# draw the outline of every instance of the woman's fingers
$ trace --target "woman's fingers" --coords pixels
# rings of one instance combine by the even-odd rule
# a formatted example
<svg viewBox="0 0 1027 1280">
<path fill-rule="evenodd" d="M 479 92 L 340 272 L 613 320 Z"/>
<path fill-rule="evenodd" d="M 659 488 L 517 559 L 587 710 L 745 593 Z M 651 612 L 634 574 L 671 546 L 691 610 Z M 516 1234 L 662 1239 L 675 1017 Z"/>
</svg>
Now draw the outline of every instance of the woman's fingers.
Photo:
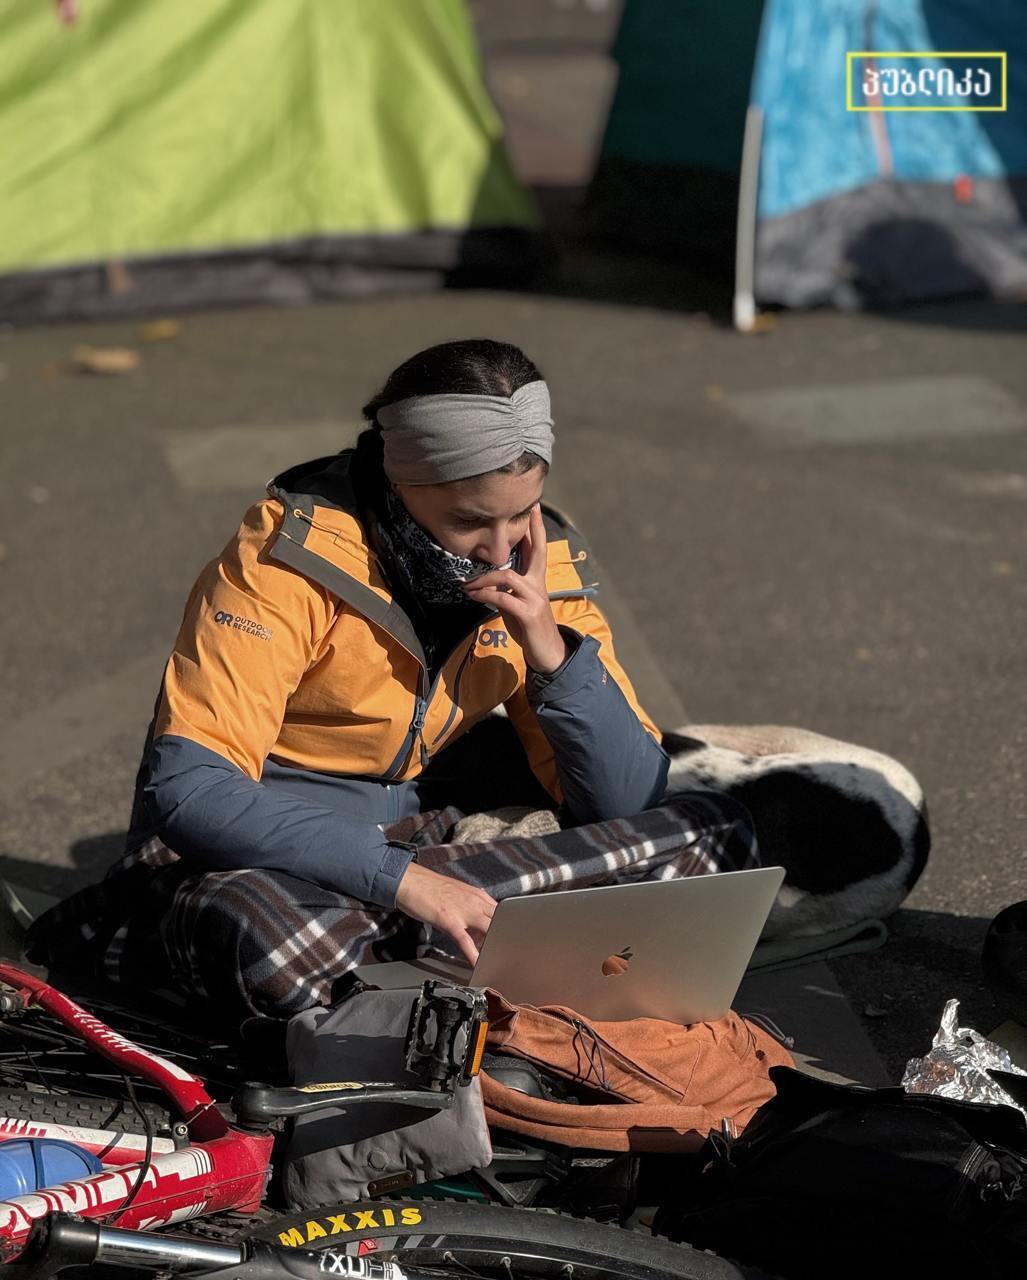
<svg viewBox="0 0 1027 1280">
<path fill-rule="evenodd" d="M 539 577 L 544 583 L 547 561 L 547 541 L 543 516 L 540 503 L 536 503 L 530 514 L 528 529 L 523 540 L 528 545 L 524 572 Z"/>
<path fill-rule="evenodd" d="M 489 899 L 481 904 L 475 925 L 480 929 L 483 936 L 490 926 L 496 909 L 496 904 L 494 900 Z"/>
<path fill-rule="evenodd" d="M 481 931 L 483 936 L 491 924 L 496 905 L 489 899 L 473 897 L 469 895 L 461 900 L 447 904 L 447 916 L 445 927 L 450 928 L 454 927 Z"/>
<path fill-rule="evenodd" d="M 530 512 L 528 526 L 519 545 L 519 574 L 544 583 L 547 560 L 547 542 L 544 521 L 541 512 L 540 504 L 536 503 Z"/>
<path fill-rule="evenodd" d="M 465 593 L 469 600 L 492 608 L 506 617 L 514 619 L 519 623 L 528 621 L 532 615 L 532 607 L 530 601 L 520 599 L 505 587 L 483 587 Z"/>
<path fill-rule="evenodd" d="M 397 906 L 406 914 L 440 929 L 455 941 L 461 953 L 472 966 L 477 962 L 479 946 L 488 930 L 497 905 L 496 900 L 484 890 L 412 863 L 402 877 L 397 895 Z"/>
<path fill-rule="evenodd" d="M 528 525 L 517 547 L 518 555 L 518 573 L 526 577 L 531 577 L 537 568 L 537 537 L 535 531 L 536 515 L 539 509 L 537 503 L 530 512 Z"/>
<path fill-rule="evenodd" d="M 526 588 L 525 576 L 514 569 L 498 569 L 482 574 L 462 584 L 469 589 L 478 589 L 484 587 L 494 587 L 503 586 L 508 587 L 519 593 L 523 593 Z"/>
<path fill-rule="evenodd" d="M 512 616 L 527 623 L 535 616 L 541 617 L 550 610 L 545 584 L 541 586 L 512 570 L 498 570 L 483 575 L 479 578 L 463 584 L 464 594 L 468 599 L 491 606 L 502 611 L 509 611 Z"/>
<path fill-rule="evenodd" d="M 478 909 L 476 918 L 462 923 L 458 920 L 442 925 L 443 929 L 456 943 L 464 957 L 472 967 L 476 964 L 479 956 L 479 947 L 483 942 L 491 920 L 491 914 L 483 907 Z"/>
<path fill-rule="evenodd" d="M 473 968 L 477 963 L 479 956 L 478 948 L 470 935 L 467 931 L 453 930 L 450 935 L 456 943 L 461 953 L 469 965 Z"/>
</svg>

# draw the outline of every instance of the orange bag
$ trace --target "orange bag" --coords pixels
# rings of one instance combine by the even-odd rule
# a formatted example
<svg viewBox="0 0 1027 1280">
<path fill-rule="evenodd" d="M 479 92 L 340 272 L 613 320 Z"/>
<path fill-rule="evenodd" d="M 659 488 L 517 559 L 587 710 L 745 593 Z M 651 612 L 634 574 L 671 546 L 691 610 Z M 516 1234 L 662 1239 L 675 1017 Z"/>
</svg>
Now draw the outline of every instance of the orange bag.
<svg viewBox="0 0 1027 1280">
<path fill-rule="evenodd" d="M 565 1006 L 510 1005 L 500 994 L 489 989 L 489 1050 L 524 1058 L 545 1073 L 569 1082 L 582 1104 L 536 1098 L 506 1086 L 482 1071 L 482 1096 L 489 1125 L 572 1147 L 611 1151 L 682 1152 L 698 1150 L 710 1131 L 729 1121 L 735 1134 L 741 1132 L 757 1110 L 776 1094 L 767 1072 L 775 1065 L 795 1066 L 788 1051 L 760 1028 L 733 1012 L 714 1022 L 686 1025 L 650 1018 L 611 1022 L 590 1021 Z"/>
</svg>

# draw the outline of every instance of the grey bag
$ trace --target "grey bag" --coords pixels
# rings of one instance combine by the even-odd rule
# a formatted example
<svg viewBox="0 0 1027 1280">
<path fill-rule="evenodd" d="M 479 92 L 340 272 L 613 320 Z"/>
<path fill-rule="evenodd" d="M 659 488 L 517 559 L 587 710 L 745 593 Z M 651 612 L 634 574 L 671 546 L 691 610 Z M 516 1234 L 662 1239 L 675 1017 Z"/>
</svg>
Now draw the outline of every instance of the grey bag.
<svg viewBox="0 0 1027 1280">
<path fill-rule="evenodd" d="M 293 1120 L 284 1160 L 283 1190 L 290 1210 L 306 1210 L 334 1202 L 360 1199 L 489 1165 L 492 1151 L 477 1077 L 467 1086 L 456 1089 L 450 1109 L 427 1112 L 386 1102 L 364 1102 L 349 1110 L 338 1106 Z M 292 1084 L 301 1085 L 348 1080 L 381 1081 L 416 1086 L 417 1081 L 404 1067 L 405 1036 L 418 990 L 370 990 L 357 992 L 335 1008 L 314 1007 L 292 1018 L 287 1029 L 287 1053 Z"/>
</svg>

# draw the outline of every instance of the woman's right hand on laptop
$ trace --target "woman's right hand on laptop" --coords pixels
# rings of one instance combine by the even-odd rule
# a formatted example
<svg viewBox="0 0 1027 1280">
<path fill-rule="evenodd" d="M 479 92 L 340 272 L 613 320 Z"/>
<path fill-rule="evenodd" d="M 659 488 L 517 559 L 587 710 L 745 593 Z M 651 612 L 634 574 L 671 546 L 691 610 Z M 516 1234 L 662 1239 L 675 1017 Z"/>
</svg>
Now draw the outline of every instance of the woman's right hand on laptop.
<svg viewBox="0 0 1027 1280">
<path fill-rule="evenodd" d="M 411 862 L 400 881 L 396 897 L 396 907 L 408 916 L 441 930 L 456 942 L 462 955 L 472 967 L 477 963 L 479 948 L 490 925 L 497 903 L 486 891 Z"/>
</svg>

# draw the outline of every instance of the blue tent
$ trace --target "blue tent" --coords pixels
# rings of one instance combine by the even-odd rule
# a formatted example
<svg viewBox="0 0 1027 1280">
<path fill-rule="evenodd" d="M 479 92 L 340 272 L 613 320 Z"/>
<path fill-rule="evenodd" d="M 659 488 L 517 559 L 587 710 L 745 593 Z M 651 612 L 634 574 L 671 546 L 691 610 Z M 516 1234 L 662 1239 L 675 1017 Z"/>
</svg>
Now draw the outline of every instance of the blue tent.
<svg viewBox="0 0 1027 1280">
<path fill-rule="evenodd" d="M 735 0 L 627 0 L 614 52 L 621 72 L 589 201 L 592 218 L 601 231 L 637 245 L 736 262 L 736 294 L 761 303 L 855 307 L 972 293 L 1022 297 L 1027 289 L 1027 15 L 1021 0 Z"/>
</svg>

